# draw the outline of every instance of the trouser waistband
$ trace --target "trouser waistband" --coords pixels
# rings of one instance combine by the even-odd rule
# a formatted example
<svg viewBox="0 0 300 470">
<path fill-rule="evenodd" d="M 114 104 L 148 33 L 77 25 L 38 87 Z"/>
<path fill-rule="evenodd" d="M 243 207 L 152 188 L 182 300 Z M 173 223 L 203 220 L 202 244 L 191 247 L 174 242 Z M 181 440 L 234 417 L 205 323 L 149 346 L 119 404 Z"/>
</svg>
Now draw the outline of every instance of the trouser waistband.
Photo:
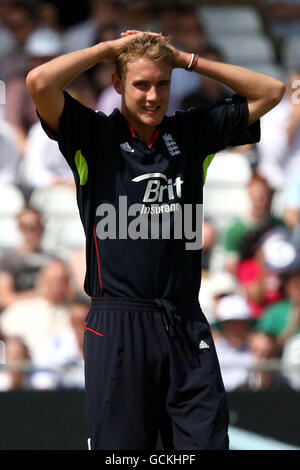
<svg viewBox="0 0 300 470">
<path fill-rule="evenodd" d="M 157 311 L 162 309 L 164 310 L 177 312 L 183 309 L 195 308 L 199 307 L 199 303 L 198 299 L 190 299 L 186 301 L 175 302 L 165 299 L 146 299 L 126 297 L 92 297 L 91 302 L 91 307 L 104 307 L 107 309 L 123 309 L 134 308 L 138 309 L 142 311 Z"/>
<path fill-rule="evenodd" d="M 126 297 L 93 297 L 92 299 L 91 308 L 105 308 L 105 310 L 127 310 L 131 308 L 142 313 L 143 312 L 158 312 L 163 314 L 166 328 L 169 329 L 169 325 L 174 325 L 174 321 L 180 321 L 186 317 L 194 317 L 198 316 L 201 310 L 198 299 L 190 299 L 184 302 L 175 302 L 165 299 L 145 299 Z"/>
</svg>

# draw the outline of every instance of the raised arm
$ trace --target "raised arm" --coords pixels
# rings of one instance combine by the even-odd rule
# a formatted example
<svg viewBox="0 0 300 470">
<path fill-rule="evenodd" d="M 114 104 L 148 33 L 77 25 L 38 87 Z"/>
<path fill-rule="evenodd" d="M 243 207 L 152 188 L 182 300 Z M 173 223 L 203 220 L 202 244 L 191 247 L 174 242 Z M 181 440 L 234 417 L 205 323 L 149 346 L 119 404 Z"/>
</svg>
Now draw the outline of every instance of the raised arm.
<svg viewBox="0 0 300 470">
<path fill-rule="evenodd" d="M 248 102 L 249 112 L 249 125 L 268 112 L 280 102 L 285 92 L 285 85 L 280 81 L 268 76 L 253 71 L 243 67 L 212 61 L 199 57 L 198 61 L 193 70 L 198 73 L 220 82 L 224 84 L 240 95 L 246 98 Z M 176 67 L 183 68 L 187 68 L 191 59 L 191 54 L 178 50 L 172 47 Z"/>
<path fill-rule="evenodd" d="M 116 55 L 126 42 L 132 39 L 131 36 L 110 41 L 103 42 L 91 47 L 60 56 L 35 68 L 28 73 L 26 81 L 27 88 L 33 100 L 40 115 L 43 119 L 54 131 L 58 131 L 59 121 L 64 105 L 64 99 L 63 88 L 75 78 L 83 72 L 101 61 L 105 61 L 114 62 Z"/>
<path fill-rule="evenodd" d="M 253 123 L 277 105 L 281 100 L 285 91 L 285 87 L 284 83 L 269 76 L 255 72 L 246 68 L 234 65 L 213 61 L 199 57 L 193 71 L 220 82 L 232 89 L 236 93 L 246 98 L 248 102 L 249 112 L 249 124 Z M 177 49 L 173 46 L 168 44 L 173 52 L 174 62 L 173 68 L 187 68 L 191 61 L 191 54 Z M 122 34 L 123 38 L 140 32 L 136 30 L 130 30 Z M 162 36 L 163 40 L 167 39 Z"/>
</svg>

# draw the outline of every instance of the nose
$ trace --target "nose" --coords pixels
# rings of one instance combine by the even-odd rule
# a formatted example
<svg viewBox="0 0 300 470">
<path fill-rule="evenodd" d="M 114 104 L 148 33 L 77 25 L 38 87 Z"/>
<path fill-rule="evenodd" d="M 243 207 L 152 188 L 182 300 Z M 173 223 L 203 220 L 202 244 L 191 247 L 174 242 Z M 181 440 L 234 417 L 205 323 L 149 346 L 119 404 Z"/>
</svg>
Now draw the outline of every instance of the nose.
<svg viewBox="0 0 300 470">
<path fill-rule="evenodd" d="M 159 100 L 159 96 L 157 88 L 154 84 L 149 90 L 147 94 L 147 100 L 151 102 L 154 102 Z"/>
</svg>

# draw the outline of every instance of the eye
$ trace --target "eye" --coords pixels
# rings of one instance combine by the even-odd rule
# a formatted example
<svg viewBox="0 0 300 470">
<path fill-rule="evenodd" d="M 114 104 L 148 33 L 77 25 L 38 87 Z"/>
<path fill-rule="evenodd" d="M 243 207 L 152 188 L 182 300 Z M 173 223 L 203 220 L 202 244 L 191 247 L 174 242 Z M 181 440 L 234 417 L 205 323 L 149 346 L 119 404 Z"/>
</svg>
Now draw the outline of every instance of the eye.
<svg viewBox="0 0 300 470">
<path fill-rule="evenodd" d="M 135 86 L 138 88 L 144 89 L 148 87 L 148 83 L 144 81 L 139 81 L 135 83 Z"/>
<path fill-rule="evenodd" d="M 161 81 L 159 84 L 159 86 L 165 87 L 170 85 L 170 81 L 168 80 L 163 80 L 165 81 Z"/>
</svg>

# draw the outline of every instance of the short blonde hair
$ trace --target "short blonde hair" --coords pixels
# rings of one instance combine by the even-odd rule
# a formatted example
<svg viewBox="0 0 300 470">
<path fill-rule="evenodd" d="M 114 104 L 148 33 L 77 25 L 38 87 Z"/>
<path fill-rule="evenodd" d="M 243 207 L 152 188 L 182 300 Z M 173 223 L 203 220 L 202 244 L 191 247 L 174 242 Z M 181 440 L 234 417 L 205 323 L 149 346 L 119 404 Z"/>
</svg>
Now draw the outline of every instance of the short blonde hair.
<svg viewBox="0 0 300 470">
<path fill-rule="evenodd" d="M 156 62 L 164 62 L 172 68 L 174 63 L 172 51 L 168 46 L 170 41 L 170 37 L 163 40 L 161 37 L 146 33 L 144 35 L 140 35 L 132 39 L 118 54 L 116 60 L 116 72 L 122 80 L 126 70 L 127 64 L 143 57 L 147 58 Z"/>
</svg>

